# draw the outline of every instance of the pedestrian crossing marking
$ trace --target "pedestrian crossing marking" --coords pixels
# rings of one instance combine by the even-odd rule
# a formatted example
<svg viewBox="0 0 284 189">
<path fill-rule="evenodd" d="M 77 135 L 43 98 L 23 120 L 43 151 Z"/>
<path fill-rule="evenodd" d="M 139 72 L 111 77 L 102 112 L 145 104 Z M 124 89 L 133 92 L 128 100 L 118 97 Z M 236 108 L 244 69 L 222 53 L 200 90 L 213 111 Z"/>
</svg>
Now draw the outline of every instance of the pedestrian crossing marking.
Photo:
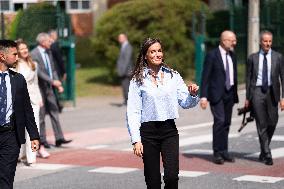
<svg viewBox="0 0 284 189">
<path fill-rule="evenodd" d="M 36 164 L 32 164 L 32 166 L 24 166 L 20 168 L 25 169 L 33 169 L 46 170 L 50 170 L 50 171 L 54 170 L 58 170 L 74 167 L 73 165 L 59 164 L 54 164 L 38 163 L 34 163 Z"/>
<path fill-rule="evenodd" d="M 272 141 L 284 141 L 284 136 L 282 135 L 275 135 L 272 137 Z"/>
<path fill-rule="evenodd" d="M 205 172 L 195 171 L 184 171 L 180 170 L 179 172 L 179 176 L 182 177 L 197 177 L 209 174 L 209 172 Z"/>
<path fill-rule="evenodd" d="M 90 146 L 86 147 L 86 149 L 90 150 L 94 150 L 106 148 L 110 145 L 92 145 L 94 146 Z"/>
<path fill-rule="evenodd" d="M 186 150 L 181 152 L 184 154 L 191 154 L 206 155 L 212 155 L 213 154 L 213 150 L 203 149 L 195 149 L 191 150 Z"/>
<path fill-rule="evenodd" d="M 282 177 L 274 177 L 264 176 L 248 175 L 243 175 L 245 176 L 238 177 L 233 179 L 233 180 L 240 181 L 258 182 L 263 183 L 274 183 L 284 180 L 284 178 Z"/>
<path fill-rule="evenodd" d="M 276 149 L 272 149 L 271 152 L 273 158 L 279 158 L 284 157 L 284 148 L 274 148 Z M 250 157 L 257 158 L 259 156 L 260 152 L 256 152 L 258 153 L 254 153 L 252 154 L 246 155 L 246 157 Z"/>
<path fill-rule="evenodd" d="M 139 170 L 140 169 L 135 168 L 131 168 L 119 167 L 99 167 L 101 168 L 92 169 L 94 170 L 90 170 L 87 172 L 102 173 L 118 174 L 122 174 L 131 172 Z"/>
<path fill-rule="evenodd" d="M 207 134 L 209 135 L 202 135 L 194 137 L 189 137 L 181 139 L 180 138 L 179 145 L 180 147 L 192 145 L 205 143 L 210 142 L 212 142 L 212 134 Z M 235 138 L 240 136 L 240 134 L 231 134 L 230 133 L 229 138 Z"/>
</svg>

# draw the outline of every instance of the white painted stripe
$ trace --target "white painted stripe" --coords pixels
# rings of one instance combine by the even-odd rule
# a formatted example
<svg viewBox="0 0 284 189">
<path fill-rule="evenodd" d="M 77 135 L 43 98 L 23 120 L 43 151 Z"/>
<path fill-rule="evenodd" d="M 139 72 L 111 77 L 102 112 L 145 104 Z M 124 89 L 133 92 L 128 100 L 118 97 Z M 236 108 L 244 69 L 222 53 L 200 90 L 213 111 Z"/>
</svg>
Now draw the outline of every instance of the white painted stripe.
<svg viewBox="0 0 284 189">
<path fill-rule="evenodd" d="M 127 149 L 123 149 L 120 151 L 124 151 L 129 152 L 133 151 L 133 148 L 125 148 Z"/>
<path fill-rule="evenodd" d="M 212 134 L 207 134 L 209 135 L 202 135 L 194 137 L 190 137 L 182 139 L 180 139 L 179 144 L 180 147 L 187 146 L 191 145 L 204 143 L 209 142 L 213 141 L 212 140 Z M 241 135 L 237 133 L 238 134 L 231 134 L 230 133 L 229 138 L 235 138 Z"/>
<path fill-rule="evenodd" d="M 98 168 L 91 170 L 87 171 L 89 172 L 102 173 L 119 174 L 127 173 L 131 172 L 139 170 L 140 169 L 135 168 L 131 168 L 115 167 L 100 167 L 102 168 Z"/>
<path fill-rule="evenodd" d="M 238 177 L 233 179 L 233 180 L 242 181 L 258 182 L 263 183 L 275 183 L 279 181 L 284 180 L 284 178 L 282 177 L 275 177 L 263 176 L 247 175 L 243 175 L 245 176 Z"/>
<path fill-rule="evenodd" d="M 284 141 L 284 136 L 282 135 L 275 135 L 272 137 L 272 141 Z"/>
<path fill-rule="evenodd" d="M 284 148 L 275 148 L 277 149 L 272 149 L 271 152 L 273 158 L 279 158 L 284 157 Z M 257 158 L 259 156 L 260 152 L 256 152 L 258 153 L 254 153 L 252 154 L 246 155 L 246 157 L 250 157 Z"/>
<path fill-rule="evenodd" d="M 74 167 L 76 167 L 72 165 L 60 164 L 50 164 L 40 163 L 36 163 L 31 166 L 24 166 L 20 168 L 27 169 L 32 169 L 47 170 L 58 170 Z"/>
<path fill-rule="evenodd" d="M 208 174 L 209 174 L 209 172 L 205 172 L 195 171 L 181 171 L 180 169 L 179 174 L 179 176 L 182 177 L 197 177 L 202 176 Z"/>
<path fill-rule="evenodd" d="M 110 145 L 95 145 L 93 146 L 89 146 L 85 148 L 89 150 L 94 150 L 99 149 L 106 148 Z"/>
<path fill-rule="evenodd" d="M 192 154 L 207 155 L 212 155 L 213 154 L 213 150 L 201 149 L 195 149 L 191 150 L 186 150 L 181 152 L 184 154 Z"/>
<path fill-rule="evenodd" d="M 179 131 L 189 130 L 192 129 L 196 129 L 206 127 L 212 127 L 213 123 L 213 121 L 209 122 L 208 122 L 197 124 L 191 125 L 187 125 L 179 127 L 178 128 Z M 241 122 L 242 120 L 242 116 L 238 116 L 240 117 L 236 117 L 232 118 L 231 122 L 238 122 L 236 121 Z"/>
</svg>

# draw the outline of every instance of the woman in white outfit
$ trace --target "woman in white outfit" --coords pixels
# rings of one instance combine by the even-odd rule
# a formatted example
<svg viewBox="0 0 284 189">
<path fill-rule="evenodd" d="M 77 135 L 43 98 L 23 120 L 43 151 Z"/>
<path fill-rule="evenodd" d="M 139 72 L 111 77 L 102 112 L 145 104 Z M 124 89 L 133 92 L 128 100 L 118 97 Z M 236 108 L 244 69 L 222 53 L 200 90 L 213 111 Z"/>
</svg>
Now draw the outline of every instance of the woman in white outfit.
<svg viewBox="0 0 284 189">
<path fill-rule="evenodd" d="M 39 112 L 40 108 L 43 104 L 38 84 L 37 67 L 37 63 L 32 60 L 26 43 L 21 40 L 20 39 L 17 43 L 18 57 L 19 57 L 18 61 L 16 65 L 16 71 L 22 74 L 26 80 L 27 84 L 28 91 L 30 96 L 31 104 L 33 109 L 35 120 L 39 131 Z M 29 140 L 31 140 L 30 139 L 28 134 L 26 130 L 26 139 L 27 143 L 22 146 L 20 154 L 19 159 L 22 160 L 29 166 L 36 162 L 36 152 L 32 152 Z M 40 157 L 45 158 L 49 157 L 50 155 L 44 148 L 42 145 L 41 148 L 38 153 Z"/>
</svg>

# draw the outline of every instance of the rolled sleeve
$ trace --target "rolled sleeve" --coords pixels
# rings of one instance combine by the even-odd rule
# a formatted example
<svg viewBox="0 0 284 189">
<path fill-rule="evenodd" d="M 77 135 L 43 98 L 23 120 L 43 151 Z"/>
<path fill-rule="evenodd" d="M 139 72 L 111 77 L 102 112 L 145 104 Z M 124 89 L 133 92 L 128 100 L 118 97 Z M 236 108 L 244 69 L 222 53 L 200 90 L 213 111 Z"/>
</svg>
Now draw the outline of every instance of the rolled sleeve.
<svg viewBox="0 0 284 189">
<path fill-rule="evenodd" d="M 198 95 L 194 96 L 190 95 L 188 88 L 184 82 L 182 78 L 178 73 L 177 75 L 177 96 L 179 105 L 183 108 L 186 109 L 194 107 L 197 105 L 200 99 L 199 99 Z"/>
</svg>

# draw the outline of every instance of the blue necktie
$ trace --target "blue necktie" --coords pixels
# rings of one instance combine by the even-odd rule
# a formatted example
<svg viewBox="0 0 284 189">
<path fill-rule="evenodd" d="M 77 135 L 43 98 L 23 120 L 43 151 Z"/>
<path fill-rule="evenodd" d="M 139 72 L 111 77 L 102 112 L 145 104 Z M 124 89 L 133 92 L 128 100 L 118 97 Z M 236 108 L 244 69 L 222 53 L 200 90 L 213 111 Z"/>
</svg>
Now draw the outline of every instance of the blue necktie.
<svg viewBox="0 0 284 189">
<path fill-rule="evenodd" d="M 46 51 L 44 52 L 45 60 L 45 66 L 49 76 L 50 76 L 51 79 L 52 77 L 51 70 L 50 69 L 50 65 L 48 60 L 49 60 L 48 52 Z"/>
<path fill-rule="evenodd" d="M 264 57 L 263 62 L 262 77 L 262 86 L 261 88 L 263 93 L 266 93 L 268 89 L 268 70 L 267 59 L 266 57 L 267 53 L 264 53 L 263 55 Z"/>
<path fill-rule="evenodd" d="M 0 126 L 4 125 L 6 122 L 6 117 L 7 101 L 7 89 L 6 85 L 5 76 L 8 74 L 6 73 L 0 73 L 1 80 L 0 89 Z"/>
<path fill-rule="evenodd" d="M 226 68 L 225 72 L 226 76 L 225 84 L 226 90 L 228 90 L 229 91 L 231 87 L 230 78 L 230 71 L 228 59 L 228 53 L 226 53 Z"/>
</svg>

